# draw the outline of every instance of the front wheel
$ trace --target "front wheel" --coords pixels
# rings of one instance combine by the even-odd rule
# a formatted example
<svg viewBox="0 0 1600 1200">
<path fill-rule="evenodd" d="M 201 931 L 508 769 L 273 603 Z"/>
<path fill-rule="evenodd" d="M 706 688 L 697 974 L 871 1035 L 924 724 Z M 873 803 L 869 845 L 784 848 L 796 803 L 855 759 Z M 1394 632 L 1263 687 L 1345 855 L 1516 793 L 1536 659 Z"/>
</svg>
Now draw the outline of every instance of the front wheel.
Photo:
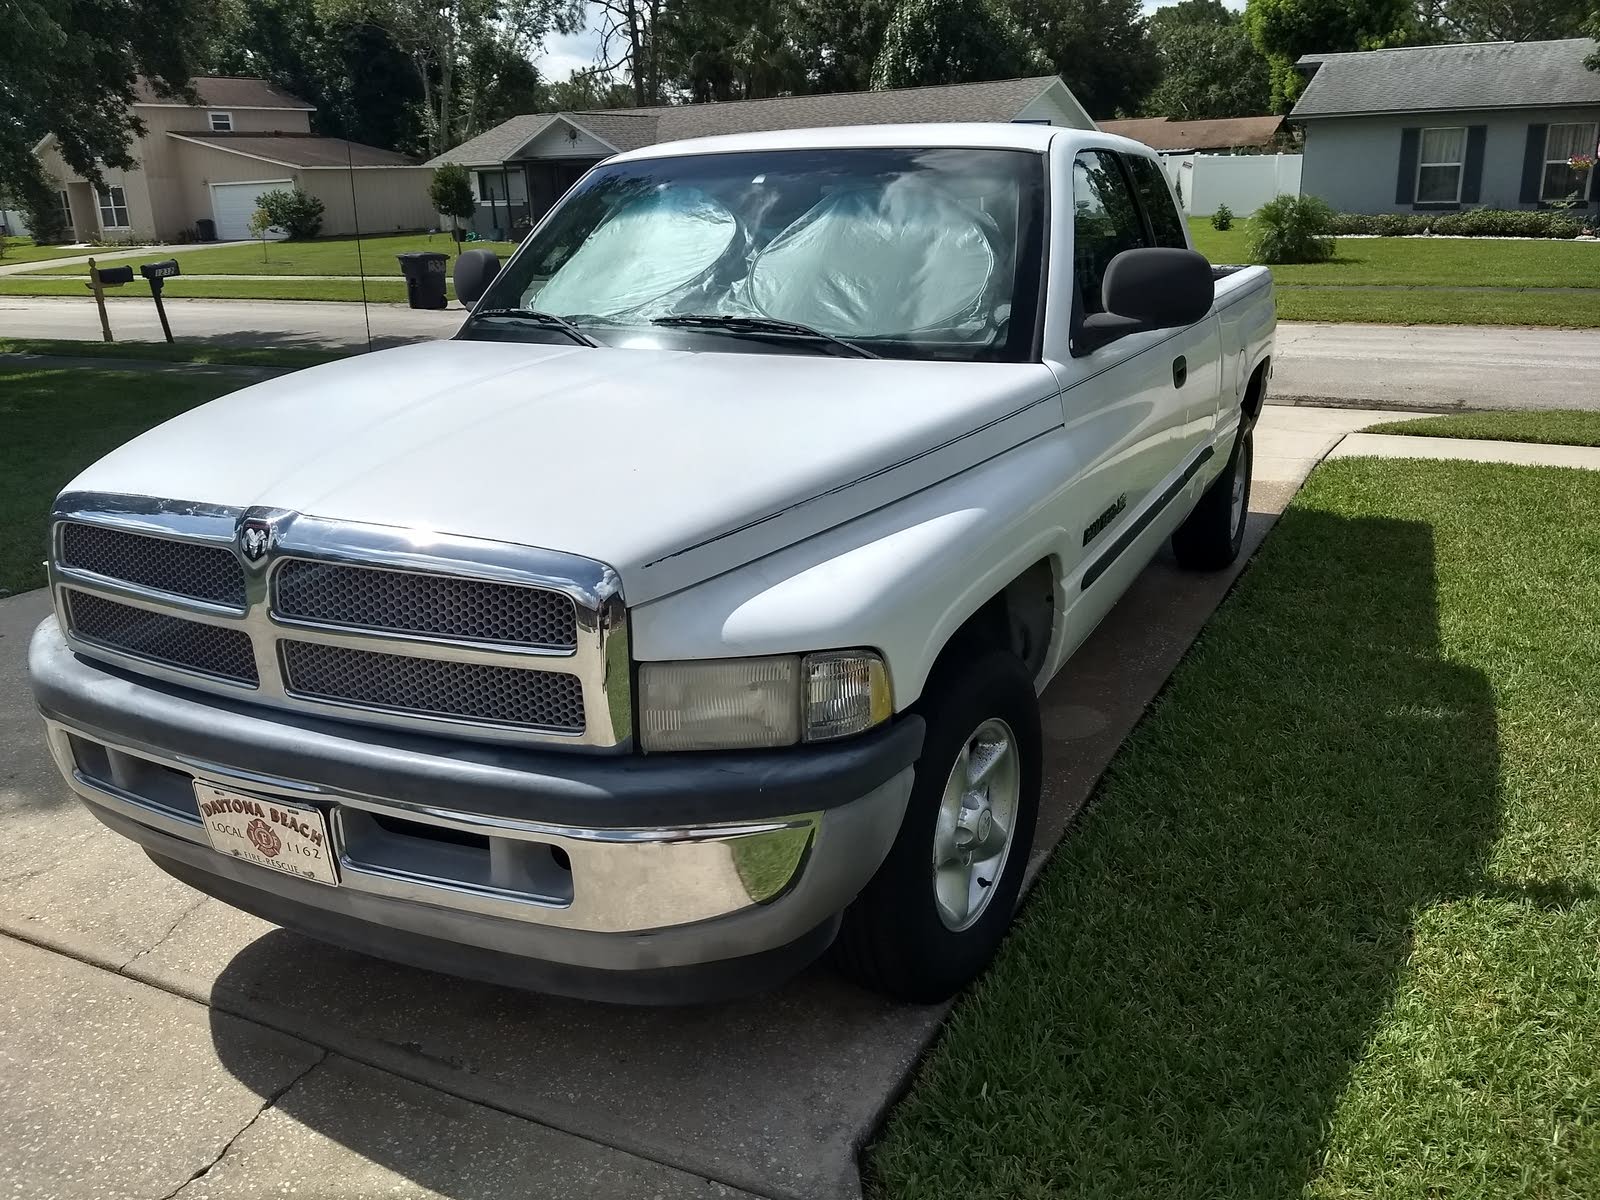
<svg viewBox="0 0 1600 1200">
<path fill-rule="evenodd" d="M 1041 736 L 1036 695 L 1026 668 L 1013 654 L 987 651 L 937 674 L 922 705 L 927 732 L 901 831 L 878 872 L 845 914 L 834 955 L 843 972 L 863 985 L 902 1001 L 931 1004 L 948 998 L 979 974 L 993 957 L 1011 922 L 1033 841 L 1040 792 Z"/>
<path fill-rule="evenodd" d="M 1241 551 L 1248 511 L 1253 469 L 1253 430 L 1244 432 L 1237 438 L 1227 467 L 1211 484 L 1189 516 L 1172 535 L 1171 545 L 1179 564 L 1186 569 L 1208 571 L 1219 570 L 1233 564 Z"/>
</svg>

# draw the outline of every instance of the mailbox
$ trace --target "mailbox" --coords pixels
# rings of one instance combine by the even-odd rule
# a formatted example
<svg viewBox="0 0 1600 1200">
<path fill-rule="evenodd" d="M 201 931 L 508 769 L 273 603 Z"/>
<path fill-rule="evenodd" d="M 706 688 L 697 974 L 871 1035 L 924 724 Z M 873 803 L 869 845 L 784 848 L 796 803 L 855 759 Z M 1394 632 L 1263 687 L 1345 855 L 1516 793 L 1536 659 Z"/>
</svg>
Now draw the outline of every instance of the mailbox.
<svg viewBox="0 0 1600 1200">
<path fill-rule="evenodd" d="M 102 267 L 96 269 L 101 286 L 112 286 L 132 283 L 134 278 L 132 266 L 118 266 L 116 267 Z"/>
<path fill-rule="evenodd" d="M 174 258 L 164 261 L 142 265 L 139 269 L 141 274 L 148 280 L 159 280 L 179 276 L 181 273 L 178 261 Z"/>
</svg>

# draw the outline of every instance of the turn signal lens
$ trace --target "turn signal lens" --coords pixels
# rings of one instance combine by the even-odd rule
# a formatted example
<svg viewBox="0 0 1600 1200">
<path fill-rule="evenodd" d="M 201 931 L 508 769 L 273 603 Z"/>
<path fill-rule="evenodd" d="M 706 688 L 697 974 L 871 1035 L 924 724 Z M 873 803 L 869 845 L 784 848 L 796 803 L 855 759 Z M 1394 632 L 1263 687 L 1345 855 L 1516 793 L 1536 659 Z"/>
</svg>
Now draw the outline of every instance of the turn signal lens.
<svg viewBox="0 0 1600 1200">
<path fill-rule="evenodd" d="M 886 720 L 893 712 L 892 695 L 885 666 L 879 655 L 864 651 L 814 653 L 804 659 L 806 687 L 803 709 L 805 740 L 813 742 L 829 740 L 860 733 Z"/>
</svg>

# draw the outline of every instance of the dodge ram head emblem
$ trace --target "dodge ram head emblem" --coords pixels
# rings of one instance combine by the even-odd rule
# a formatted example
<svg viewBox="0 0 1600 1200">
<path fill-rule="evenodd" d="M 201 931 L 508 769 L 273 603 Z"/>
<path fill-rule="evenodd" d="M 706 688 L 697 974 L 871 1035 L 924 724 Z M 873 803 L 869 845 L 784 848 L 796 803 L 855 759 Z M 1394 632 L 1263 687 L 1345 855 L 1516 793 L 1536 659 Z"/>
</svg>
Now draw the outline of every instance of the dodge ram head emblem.
<svg viewBox="0 0 1600 1200">
<path fill-rule="evenodd" d="M 239 537 L 240 550 L 250 562 L 257 562 L 265 555 L 271 540 L 271 526 L 265 522 L 252 520 L 244 523 L 240 528 Z"/>
</svg>

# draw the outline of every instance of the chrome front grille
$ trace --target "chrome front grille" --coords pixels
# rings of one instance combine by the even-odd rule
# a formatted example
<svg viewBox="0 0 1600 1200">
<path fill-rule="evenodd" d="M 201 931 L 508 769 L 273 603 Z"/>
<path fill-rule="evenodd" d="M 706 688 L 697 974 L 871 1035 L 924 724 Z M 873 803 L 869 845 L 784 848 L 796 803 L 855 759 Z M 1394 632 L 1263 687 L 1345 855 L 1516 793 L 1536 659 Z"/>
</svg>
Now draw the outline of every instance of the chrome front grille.
<svg viewBox="0 0 1600 1200">
<path fill-rule="evenodd" d="M 515 727 L 581 734 L 585 726 L 582 685 L 576 676 L 563 673 L 420 658 L 284 639 L 280 644 L 288 694 L 360 707 L 424 713 L 445 718 L 462 718 Z"/>
<path fill-rule="evenodd" d="M 273 575 L 273 613 L 282 618 L 346 627 L 556 649 L 571 649 L 577 645 L 577 611 L 571 597 L 544 589 L 428 574 L 294 560 L 283 563 Z"/>
<path fill-rule="evenodd" d="M 200 623 L 117 602 L 74 589 L 66 589 L 68 628 L 77 638 L 145 660 L 252 686 L 259 683 L 251 640 L 243 631 Z"/>
<path fill-rule="evenodd" d="M 615 571 L 592 560 L 517 545 L 397 528 L 336 522 L 283 510 L 225 508 L 131 497 L 71 492 L 59 498 L 53 520 L 51 579 L 63 633 L 77 652 L 193 687 L 246 695 L 262 703 L 341 718 L 500 741 L 551 742 L 614 750 L 631 746 L 630 668 L 626 616 Z"/>
<path fill-rule="evenodd" d="M 61 526 L 60 561 L 63 566 L 173 594 L 243 609 L 246 603 L 245 574 L 232 550 L 128 532 L 71 521 Z"/>
</svg>

